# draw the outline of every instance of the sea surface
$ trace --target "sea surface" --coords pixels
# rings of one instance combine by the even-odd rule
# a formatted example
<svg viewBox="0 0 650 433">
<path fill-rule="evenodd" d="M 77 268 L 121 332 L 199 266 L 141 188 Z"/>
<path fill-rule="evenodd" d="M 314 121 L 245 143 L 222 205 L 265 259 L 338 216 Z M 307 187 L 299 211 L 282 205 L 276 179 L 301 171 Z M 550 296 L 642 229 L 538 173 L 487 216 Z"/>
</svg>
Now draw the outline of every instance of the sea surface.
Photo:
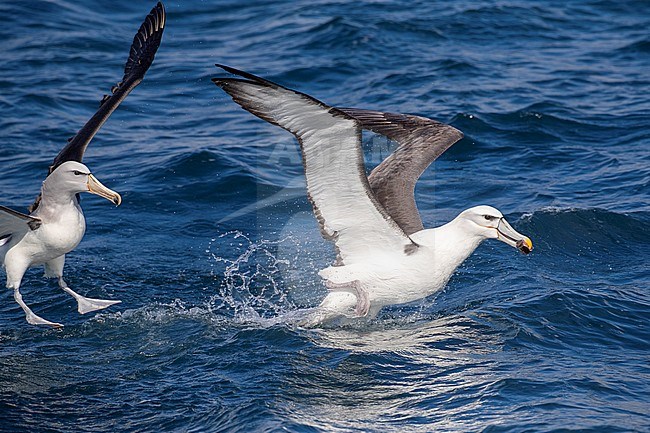
<svg viewBox="0 0 650 433">
<path fill-rule="evenodd" d="M 0 432 L 649 432 L 650 423 L 650 7 L 647 1 L 552 0 L 454 1 L 183 1 L 167 2 L 167 26 L 158 55 L 145 79 L 116 111 L 89 146 L 84 161 L 104 184 L 122 193 L 124 203 L 118 208 L 96 196 L 84 195 L 82 202 L 88 226 L 83 242 L 67 256 L 65 275 L 70 287 L 87 296 L 123 300 L 121 305 L 81 317 L 73 301 L 38 269 L 29 270 L 21 287 L 27 303 L 44 318 L 66 324 L 61 330 L 29 326 L 9 290 L 0 290 Z M 306 196 L 298 146 L 291 135 L 243 111 L 209 80 L 223 74 L 213 63 L 237 67 L 307 93 L 331 105 L 418 114 L 452 124 L 466 135 L 425 172 L 415 192 L 426 227 L 445 223 L 470 206 L 488 204 L 499 208 L 517 230 L 531 237 L 536 249 L 527 257 L 498 241 L 486 241 L 457 271 L 443 291 L 415 303 L 385 308 L 377 318 L 340 327 L 302 329 L 291 319 L 319 303 L 326 292 L 316 272 L 334 260 L 333 247 L 321 239 Z M 101 98 L 120 79 L 133 35 L 154 2 L 33 0 L 0 2 L 0 203 L 23 211 L 35 198 L 53 157 L 95 111 Z M 395 144 L 369 133 L 365 138 L 367 166 L 371 169 L 390 153 Z"/>
</svg>

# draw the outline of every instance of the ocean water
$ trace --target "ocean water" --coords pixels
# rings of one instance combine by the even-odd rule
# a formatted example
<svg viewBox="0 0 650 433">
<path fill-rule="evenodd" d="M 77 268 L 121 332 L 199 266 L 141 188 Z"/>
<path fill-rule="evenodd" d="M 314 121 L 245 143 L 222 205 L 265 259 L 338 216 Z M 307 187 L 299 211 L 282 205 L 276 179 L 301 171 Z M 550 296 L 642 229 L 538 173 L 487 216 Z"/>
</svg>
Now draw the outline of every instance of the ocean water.
<svg viewBox="0 0 650 433">
<path fill-rule="evenodd" d="M 82 198 L 88 229 L 80 246 L 67 256 L 66 279 L 72 288 L 87 296 L 121 299 L 123 303 L 97 314 L 78 316 L 73 301 L 35 268 L 23 279 L 23 296 L 40 316 L 66 324 L 62 331 L 29 326 L 9 290 L 0 291 L 0 431 L 161 432 L 650 432 L 650 77 L 650 10 L 646 1 L 340 1 L 243 2 L 190 0 L 167 3 L 168 21 L 161 48 L 144 81 L 115 112 L 88 148 L 85 161 L 103 183 L 123 194 L 123 204 L 117 208 L 92 195 Z M 291 318 L 318 304 L 325 292 L 316 272 L 334 259 L 333 247 L 322 240 L 306 200 L 298 146 L 289 134 L 244 112 L 209 80 L 219 74 L 214 62 L 241 68 L 310 94 L 329 104 L 425 115 L 452 124 L 466 134 L 424 174 L 415 192 L 426 227 L 443 224 L 468 207 L 486 203 L 501 209 L 515 228 L 531 237 L 536 249 L 527 257 L 499 242 L 486 242 L 460 267 L 444 291 L 415 303 L 387 308 L 372 322 L 309 331 L 292 325 Z M 94 112 L 100 99 L 120 77 L 133 34 L 153 3 L 117 0 L 95 4 L 60 0 L 0 2 L 0 168 L 0 203 L 24 210 L 36 195 L 51 159 Z M 365 139 L 369 169 L 390 153 L 393 144 L 370 134 Z"/>
</svg>

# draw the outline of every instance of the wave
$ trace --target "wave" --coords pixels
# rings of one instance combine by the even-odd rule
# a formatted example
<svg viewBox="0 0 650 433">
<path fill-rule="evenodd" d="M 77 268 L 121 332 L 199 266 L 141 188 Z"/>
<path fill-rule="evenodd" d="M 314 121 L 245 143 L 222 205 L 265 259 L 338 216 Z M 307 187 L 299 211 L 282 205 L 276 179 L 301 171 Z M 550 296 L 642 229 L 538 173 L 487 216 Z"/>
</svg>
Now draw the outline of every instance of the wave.
<svg viewBox="0 0 650 433">
<path fill-rule="evenodd" d="M 620 213 L 602 209 L 548 208 L 524 215 L 519 227 L 531 233 L 539 233 L 540 246 L 554 253 L 560 254 L 564 257 L 585 258 L 597 261 L 609 260 L 616 261 L 621 260 L 626 261 L 633 260 L 650 252 L 650 212 Z"/>
</svg>

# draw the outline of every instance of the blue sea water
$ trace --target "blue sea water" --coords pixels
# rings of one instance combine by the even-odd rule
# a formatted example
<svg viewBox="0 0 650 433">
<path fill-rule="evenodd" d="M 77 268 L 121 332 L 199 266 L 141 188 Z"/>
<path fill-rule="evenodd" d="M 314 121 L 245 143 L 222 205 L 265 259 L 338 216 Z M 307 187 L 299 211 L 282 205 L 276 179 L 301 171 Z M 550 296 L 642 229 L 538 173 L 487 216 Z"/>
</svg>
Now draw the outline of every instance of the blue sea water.
<svg viewBox="0 0 650 433">
<path fill-rule="evenodd" d="M 124 195 L 118 209 L 93 195 L 82 198 L 88 229 L 80 246 L 67 256 L 66 279 L 72 288 L 88 296 L 121 299 L 123 303 L 97 314 L 78 316 L 73 301 L 35 268 L 23 280 L 24 299 L 43 317 L 66 324 L 62 331 L 29 326 L 9 290 L 0 291 L 0 431 L 382 432 L 650 432 L 650 77 L 650 9 L 646 1 L 556 0 L 454 1 L 188 1 L 167 3 L 168 21 L 161 48 L 144 81 L 115 112 L 88 148 L 85 161 L 101 181 Z M 211 83 L 217 62 L 247 70 L 317 97 L 328 104 L 418 114 L 450 123 L 466 134 L 424 174 L 415 192 L 426 226 L 442 224 L 470 205 L 489 204 L 501 209 L 515 228 L 531 237 L 536 249 L 527 257 L 499 242 L 486 242 L 458 270 L 444 291 L 416 303 L 386 308 L 374 322 L 305 331 L 287 319 L 320 301 L 325 293 L 316 272 L 334 259 L 333 248 L 321 239 L 305 195 L 298 145 L 287 133 L 244 112 Z M 100 99 L 120 77 L 133 35 L 153 3 L 117 0 L 95 4 L 58 0 L 0 2 L 0 168 L 0 203 L 21 209 L 31 203 L 54 155 L 97 108 Z M 368 168 L 380 162 L 394 145 L 370 134 L 365 138 Z"/>
</svg>

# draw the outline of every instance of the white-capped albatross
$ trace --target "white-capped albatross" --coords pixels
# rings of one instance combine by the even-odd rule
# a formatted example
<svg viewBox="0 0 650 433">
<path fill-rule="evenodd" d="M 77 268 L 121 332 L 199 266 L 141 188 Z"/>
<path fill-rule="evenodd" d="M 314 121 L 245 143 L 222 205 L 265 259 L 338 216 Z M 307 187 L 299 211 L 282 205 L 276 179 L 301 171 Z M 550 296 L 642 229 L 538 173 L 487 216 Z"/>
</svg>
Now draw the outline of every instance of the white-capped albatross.
<svg viewBox="0 0 650 433">
<path fill-rule="evenodd" d="M 100 104 L 100 108 L 56 156 L 36 200 L 29 208 L 30 214 L 26 215 L 0 205 L 0 257 L 7 276 L 7 288 L 13 289 L 15 300 L 25 312 L 28 323 L 35 325 L 47 325 L 59 328 L 63 325 L 40 318 L 26 305 L 19 290 L 23 275 L 29 267 L 44 265 L 46 277 L 58 278 L 59 287 L 77 300 L 79 313 L 83 314 L 105 308 L 121 301 L 88 298 L 80 295 L 69 288 L 63 277 L 65 254 L 73 250 L 80 242 L 85 232 L 85 220 L 79 201 L 78 193 L 89 192 L 105 198 L 117 205 L 121 204 L 121 196 L 100 183 L 82 162 L 84 153 L 89 143 L 100 128 L 125 97 L 140 83 L 151 64 L 160 44 L 166 17 L 163 5 L 159 2 L 146 17 L 134 38 L 122 81 L 112 88 L 111 95 L 105 95 Z"/>
<path fill-rule="evenodd" d="M 306 94 L 291 90 L 252 74 L 221 65 L 216 65 L 239 78 L 213 78 L 213 82 L 230 95 L 235 102 L 251 113 L 294 134 L 300 143 L 307 185 L 307 193 L 324 238 L 334 242 L 338 254 L 335 263 L 319 272 L 330 292 L 305 324 L 311 326 L 342 317 L 374 317 L 383 306 L 410 302 L 430 295 L 443 288 L 456 268 L 486 239 L 498 239 L 527 254 L 533 249 L 530 239 L 514 230 L 496 208 L 482 205 L 465 210 L 449 223 L 433 229 L 424 229 L 414 198 L 414 188 L 418 178 L 435 159 L 463 136 L 458 129 L 424 117 L 355 109 L 340 109 L 329 106 Z M 361 142 L 361 129 L 374 131 L 398 142 L 398 148 L 366 177 Z"/>
</svg>

